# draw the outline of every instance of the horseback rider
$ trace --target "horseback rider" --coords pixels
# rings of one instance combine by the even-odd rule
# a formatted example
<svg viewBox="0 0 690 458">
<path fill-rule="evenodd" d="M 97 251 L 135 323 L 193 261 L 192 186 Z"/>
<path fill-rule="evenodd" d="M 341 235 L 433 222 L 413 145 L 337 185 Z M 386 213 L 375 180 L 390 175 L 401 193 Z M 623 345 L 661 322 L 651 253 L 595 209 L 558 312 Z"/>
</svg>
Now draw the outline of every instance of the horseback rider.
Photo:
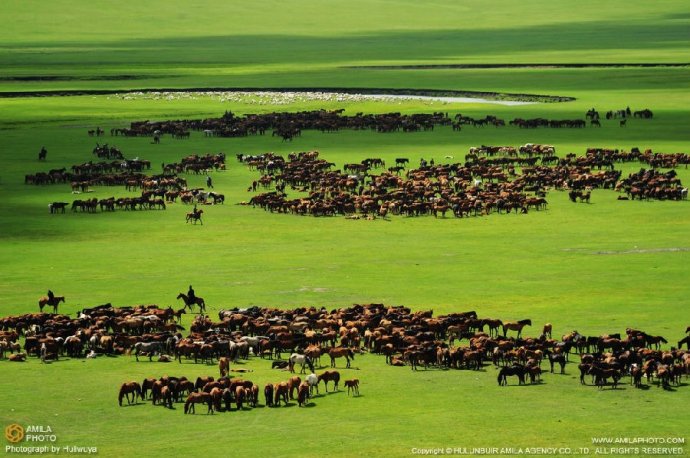
<svg viewBox="0 0 690 458">
<path fill-rule="evenodd" d="M 189 302 L 192 303 L 196 298 L 194 288 L 193 290 L 192 285 L 189 286 L 188 294 L 187 294 Z"/>
<path fill-rule="evenodd" d="M 50 304 L 52 304 L 54 303 L 54 299 L 55 297 L 53 291 L 49 289 L 47 294 L 49 301 Z"/>
</svg>

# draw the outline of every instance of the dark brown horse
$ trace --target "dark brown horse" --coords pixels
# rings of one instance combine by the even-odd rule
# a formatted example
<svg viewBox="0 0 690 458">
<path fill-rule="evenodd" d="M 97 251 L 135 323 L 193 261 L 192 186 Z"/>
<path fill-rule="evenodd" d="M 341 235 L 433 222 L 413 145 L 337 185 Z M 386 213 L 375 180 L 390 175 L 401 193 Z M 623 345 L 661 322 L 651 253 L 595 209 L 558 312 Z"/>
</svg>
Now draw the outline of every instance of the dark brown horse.
<svg viewBox="0 0 690 458">
<path fill-rule="evenodd" d="M 340 378 L 340 375 L 338 371 L 328 370 L 318 375 L 318 380 L 319 382 L 323 381 L 326 388 L 326 392 L 328 392 L 327 386 L 329 381 L 334 381 L 334 390 L 338 390 L 338 386 Z"/>
<path fill-rule="evenodd" d="M 187 223 L 191 222 L 195 225 L 199 221 L 203 226 L 203 222 L 201 218 L 203 211 L 202 209 L 199 209 L 192 212 L 187 213 L 186 216 L 186 221 Z"/>
<path fill-rule="evenodd" d="M 678 342 L 678 349 L 682 349 L 683 344 L 687 344 L 686 345 L 690 351 L 690 336 L 687 336 L 685 337 L 679 341 Z"/>
<path fill-rule="evenodd" d="M 336 347 L 329 349 L 328 353 L 331 359 L 331 367 L 336 367 L 335 359 L 339 357 L 345 357 L 347 362 L 346 365 L 347 368 L 350 368 L 350 359 L 354 360 L 354 352 L 350 348 L 342 347 Z"/>
<path fill-rule="evenodd" d="M 507 385 L 507 376 L 517 376 L 519 381 L 519 385 L 525 385 L 525 378 L 526 370 L 524 366 L 516 364 L 512 366 L 505 366 L 500 369 L 497 379 L 499 386 L 503 385 Z"/>
<path fill-rule="evenodd" d="M 508 330 L 512 330 L 517 331 L 517 337 L 520 338 L 523 327 L 527 325 L 531 326 L 532 324 L 530 319 L 521 320 L 516 322 L 504 322 L 502 326 L 504 338 L 506 335 Z"/>
<path fill-rule="evenodd" d="M 344 384 L 347 389 L 348 397 L 350 394 L 351 389 L 352 391 L 354 396 L 359 396 L 359 380 L 357 379 L 350 379 L 344 381 Z"/>
<path fill-rule="evenodd" d="M 618 382 L 621 377 L 621 375 L 619 371 L 615 369 L 605 368 L 594 365 L 592 365 L 589 370 L 588 373 L 594 377 L 596 386 L 600 389 L 607 385 L 607 381 L 610 377 L 612 380 L 612 388 L 616 389 Z"/>
<path fill-rule="evenodd" d="M 264 390 L 264 394 L 267 408 L 273 406 L 273 384 L 269 383 L 265 385 Z"/>
<path fill-rule="evenodd" d="M 183 299 L 185 306 L 189 308 L 191 313 L 194 305 L 198 305 L 201 313 L 206 311 L 204 298 L 199 297 L 195 297 L 191 299 L 184 293 L 180 292 L 176 298 L 179 299 Z"/>
<path fill-rule="evenodd" d="M 58 304 L 61 302 L 65 302 L 65 296 L 54 296 L 52 300 L 47 296 L 44 296 L 39 299 L 38 305 L 39 305 L 40 312 L 43 312 L 43 308 L 47 305 L 53 307 L 53 313 L 57 313 L 58 309 Z"/>
<path fill-rule="evenodd" d="M 298 390 L 298 406 L 301 407 L 307 404 L 307 402 L 310 396 L 310 392 L 309 385 L 306 381 L 299 383 Z"/>
<path fill-rule="evenodd" d="M 128 404 L 136 403 L 137 395 L 143 400 L 144 398 L 142 394 L 141 386 L 135 381 L 130 382 L 126 382 L 121 385 L 119 392 L 118 401 L 120 406 L 122 406 L 122 400 L 126 396 Z M 130 401 L 130 394 L 132 395 L 132 399 Z"/>
</svg>

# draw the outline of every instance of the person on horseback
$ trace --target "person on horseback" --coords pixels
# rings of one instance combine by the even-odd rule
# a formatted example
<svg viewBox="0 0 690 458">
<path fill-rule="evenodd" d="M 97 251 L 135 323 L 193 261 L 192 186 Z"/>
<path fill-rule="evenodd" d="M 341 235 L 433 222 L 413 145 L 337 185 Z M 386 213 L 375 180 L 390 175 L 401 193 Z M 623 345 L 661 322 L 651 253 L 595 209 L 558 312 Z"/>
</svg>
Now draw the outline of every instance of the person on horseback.
<svg viewBox="0 0 690 458">
<path fill-rule="evenodd" d="M 54 299 L 55 297 L 53 291 L 49 289 L 47 294 L 49 301 L 50 304 L 52 304 L 54 303 Z"/>
<path fill-rule="evenodd" d="M 195 292 L 191 285 L 190 284 L 187 296 L 190 303 L 194 303 L 193 301 L 196 299 Z"/>
</svg>

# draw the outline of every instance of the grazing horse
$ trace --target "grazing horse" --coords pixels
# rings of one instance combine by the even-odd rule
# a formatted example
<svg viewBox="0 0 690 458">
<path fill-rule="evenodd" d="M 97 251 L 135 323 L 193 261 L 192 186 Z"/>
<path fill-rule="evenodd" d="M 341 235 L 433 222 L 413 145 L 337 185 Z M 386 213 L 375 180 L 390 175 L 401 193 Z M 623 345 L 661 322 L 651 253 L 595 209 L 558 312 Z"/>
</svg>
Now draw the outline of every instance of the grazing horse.
<svg viewBox="0 0 690 458">
<path fill-rule="evenodd" d="M 184 407 L 184 413 L 195 413 L 195 403 L 206 403 L 208 407 L 207 414 L 213 414 L 213 409 L 212 396 L 206 392 L 194 392 L 189 394 L 186 400 Z"/>
<path fill-rule="evenodd" d="M 508 330 L 512 330 L 517 331 L 517 338 L 520 338 L 523 327 L 527 325 L 531 326 L 532 324 L 531 319 L 524 319 L 526 320 L 521 320 L 517 322 L 504 322 L 502 326 L 503 332 L 505 338 Z"/>
<path fill-rule="evenodd" d="M 140 361 L 138 359 L 139 354 L 144 353 L 148 356 L 151 362 L 154 354 L 163 354 L 164 346 L 163 342 L 138 342 L 134 345 L 136 361 Z"/>
<path fill-rule="evenodd" d="M 310 396 L 314 395 L 313 394 L 314 389 L 316 389 L 317 394 L 319 394 L 319 387 L 318 389 L 319 378 L 314 373 L 310 373 L 305 379 L 308 384 L 309 384 L 310 390 Z"/>
<path fill-rule="evenodd" d="M 293 353 L 289 358 L 289 366 L 290 372 L 294 372 L 294 368 L 295 364 L 301 364 L 301 369 L 300 373 L 306 373 L 305 365 L 306 366 L 308 365 L 312 373 L 314 372 L 314 366 L 312 360 L 309 356 Z"/>
<path fill-rule="evenodd" d="M 511 366 L 505 366 L 500 369 L 497 379 L 499 386 L 507 385 L 507 376 L 517 376 L 519 380 L 519 385 L 525 384 L 525 376 L 526 370 L 524 366 L 518 364 Z"/>
<path fill-rule="evenodd" d="M 592 365 L 589 370 L 588 373 L 594 377 L 596 386 L 601 390 L 607 383 L 607 379 L 610 378 L 612 379 L 612 388 L 616 389 L 618 382 L 621 377 L 621 375 L 618 370 L 614 369 L 607 369 L 594 365 Z"/>
<path fill-rule="evenodd" d="M 273 384 L 269 383 L 265 385 L 264 390 L 264 394 L 267 408 L 273 406 Z"/>
<path fill-rule="evenodd" d="M 288 385 L 286 382 L 275 383 L 273 388 L 274 394 L 274 405 L 279 408 L 281 399 L 282 399 L 286 406 L 288 405 L 288 394 L 289 390 Z"/>
<path fill-rule="evenodd" d="M 138 396 L 143 400 L 144 398 L 141 387 L 138 382 L 132 381 L 123 383 L 120 388 L 119 393 L 118 401 L 120 406 L 122 406 L 123 397 L 127 398 L 128 405 L 136 402 L 137 396 Z M 132 398 L 130 401 L 130 394 L 133 394 Z"/>
<path fill-rule="evenodd" d="M 185 306 L 189 308 L 191 313 L 194 305 L 198 305 L 201 313 L 206 311 L 204 298 L 198 297 L 193 298 L 195 299 L 190 299 L 187 295 L 181 292 L 176 298 L 179 299 L 183 299 Z"/>
<path fill-rule="evenodd" d="M 353 396 L 359 396 L 359 380 L 357 379 L 350 379 L 344 381 L 344 384 L 348 391 L 348 397 L 350 394 L 351 389 L 353 393 Z"/>
<path fill-rule="evenodd" d="M 678 349 L 682 349 L 683 344 L 687 344 L 685 345 L 689 348 L 687 349 L 690 350 L 690 336 L 687 336 L 685 337 L 679 341 L 678 342 Z"/>
<path fill-rule="evenodd" d="M 329 381 L 334 381 L 334 390 L 338 390 L 338 386 L 340 378 L 340 375 L 338 371 L 332 371 L 328 370 L 323 373 L 318 375 L 318 382 L 323 381 L 327 392 L 328 392 L 327 386 Z"/>
<path fill-rule="evenodd" d="M 191 222 L 195 225 L 199 221 L 203 226 L 203 222 L 201 218 L 203 211 L 202 209 L 199 209 L 192 212 L 187 213 L 186 216 L 186 221 L 187 223 Z"/>
<path fill-rule="evenodd" d="M 305 381 L 300 383 L 297 389 L 298 391 L 298 406 L 300 407 L 305 406 L 310 396 L 310 387 L 308 382 Z"/>
<path fill-rule="evenodd" d="M 53 296 L 52 302 L 48 296 L 44 296 L 40 298 L 38 303 L 40 311 L 42 314 L 44 306 L 48 305 L 53 307 L 53 313 L 57 313 L 58 307 L 59 302 L 65 302 L 65 296 Z"/>
<path fill-rule="evenodd" d="M 350 368 L 350 359 L 354 360 L 354 352 L 350 348 L 342 347 L 335 347 L 330 349 L 329 349 L 328 353 L 331 359 L 331 367 L 336 367 L 335 363 L 335 359 L 339 357 L 345 357 L 347 362 L 346 365 L 347 368 Z"/>
</svg>

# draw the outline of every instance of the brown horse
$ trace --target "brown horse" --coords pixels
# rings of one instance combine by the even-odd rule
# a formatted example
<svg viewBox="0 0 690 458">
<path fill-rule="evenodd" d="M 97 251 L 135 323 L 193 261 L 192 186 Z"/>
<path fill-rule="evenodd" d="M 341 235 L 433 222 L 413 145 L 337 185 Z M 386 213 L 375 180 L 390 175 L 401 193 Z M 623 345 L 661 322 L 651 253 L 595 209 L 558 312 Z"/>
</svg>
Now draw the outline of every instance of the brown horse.
<svg viewBox="0 0 690 458">
<path fill-rule="evenodd" d="M 122 401 L 125 396 L 127 399 L 128 404 L 136 403 L 137 395 L 143 400 L 144 398 L 142 394 L 141 386 L 136 381 L 132 381 L 123 383 L 120 388 L 119 393 L 118 401 L 120 406 L 122 406 Z M 134 395 L 130 401 L 130 394 Z"/>
<path fill-rule="evenodd" d="M 165 385 L 160 388 L 160 390 L 156 395 L 152 397 L 152 403 L 155 405 L 159 400 L 163 406 L 172 409 L 173 407 L 173 396 L 172 391 L 169 386 Z"/>
<path fill-rule="evenodd" d="M 350 348 L 342 347 L 335 347 L 330 349 L 329 349 L 328 353 L 331 359 L 331 367 L 336 367 L 335 363 L 335 359 L 339 357 L 345 357 L 347 362 L 346 365 L 347 368 L 350 368 L 350 359 L 354 360 L 354 352 Z"/>
<path fill-rule="evenodd" d="M 274 385 L 270 383 L 269 383 L 265 385 L 264 390 L 264 394 L 267 408 L 273 406 L 273 389 Z"/>
<path fill-rule="evenodd" d="M 43 308 L 47 305 L 53 307 L 53 313 L 57 313 L 58 307 L 59 302 L 65 302 L 65 296 L 54 296 L 52 302 L 48 296 L 44 296 L 39 299 L 38 305 L 41 313 L 43 312 Z"/>
<path fill-rule="evenodd" d="M 512 330 L 517 331 L 517 338 L 520 338 L 523 327 L 527 325 L 531 326 L 532 324 L 531 319 L 524 319 L 526 320 L 521 320 L 517 322 L 504 322 L 502 326 L 503 332 L 505 338 L 508 330 Z"/>
<path fill-rule="evenodd" d="M 229 358 L 225 357 L 221 357 L 220 359 L 219 357 L 219 367 L 220 375 L 221 377 L 225 377 L 229 372 L 230 362 Z"/>
<path fill-rule="evenodd" d="M 246 393 L 245 392 L 245 388 L 242 386 L 236 386 L 235 389 L 235 398 L 236 408 L 238 411 L 242 409 L 245 398 Z"/>
<path fill-rule="evenodd" d="M 208 407 L 207 414 L 213 414 L 213 409 L 212 398 L 210 393 L 202 392 L 194 392 L 189 394 L 185 403 L 184 408 L 184 413 L 195 413 L 195 403 L 206 403 Z"/>
<path fill-rule="evenodd" d="M 359 396 L 359 380 L 357 379 L 350 379 L 344 381 L 344 384 L 348 391 L 348 397 L 350 394 L 351 389 L 353 393 L 353 396 Z"/>
<path fill-rule="evenodd" d="M 340 375 L 338 371 L 332 371 L 328 370 L 323 373 L 318 375 L 318 380 L 319 382 L 323 381 L 326 388 L 326 392 L 328 392 L 327 386 L 329 381 L 334 381 L 334 390 L 338 390 L 338 386 L 340 378 Z"/>
<path fill-rule="evenodd" d="M 305 406 L 310 396 L 310 390 L 309 385 L 306 381 L 299 383 L 298 392 L 298 406 L 300 407 Z"/>
<path fill-rule="evenodd" d="M 546 337 L 551 338 L 552 336 L 552 324 L 550 323 L 546 323 L 543 328 L 542 334 Z"/>
<path fill-rule="evenodd" d="M 186 221 L 187 223 L 191 222 L 195 225 L 199 221 L 203 226 L 203 222 L 201 218 L 203 211 L 202 209 L 199 209 L 192 212 L 187 213 L 186 216 Z"/>
<path fill-rule="evenodd" d="M 289 397 L 291 400 L 295 400 L 294 393 L 298 388 L 301 382 L 301 380 L 299 376 L 292 376 L 287 382 L 288 387 L 289 391 Z"/>
<path fill-rule="evenodd" d="M 287 407 L 288 403 L 288 393 L 289 391 L 287 382 L 280 382 L 273 385 L 274 397 L 274 405 L 279 408 L 280 404 L 280 400 L 282 399 Z"/>
<path fill-rule="evenodd" d="M 191 313 L 194 305 L 198 305 L 201 313 L 206 311 L 204 299 L 200 297 L 196 297 L 191 299 L 185 294 L 181 292 L 176 298 L 179 299 L 183 299 L 185 306 L 189 308 Z"/>
</svg>

